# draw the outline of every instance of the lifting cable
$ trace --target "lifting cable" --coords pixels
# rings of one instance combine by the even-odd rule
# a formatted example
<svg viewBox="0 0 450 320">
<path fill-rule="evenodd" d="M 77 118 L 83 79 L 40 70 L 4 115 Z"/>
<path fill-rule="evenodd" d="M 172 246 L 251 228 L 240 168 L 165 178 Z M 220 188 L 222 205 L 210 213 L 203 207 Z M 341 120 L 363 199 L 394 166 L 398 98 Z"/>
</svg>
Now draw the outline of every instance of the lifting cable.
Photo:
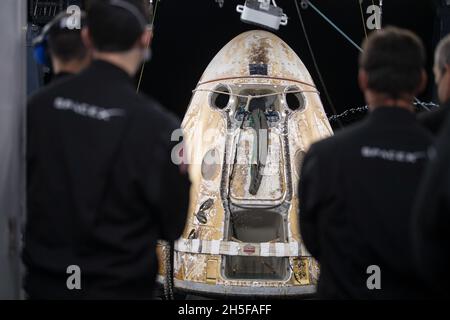
<svg viewBox="0 0 450 320">
<path fill-rule="evenodd" d="M 153 12 L 153 15 L 152 20 L 150 24 L 150 30 L 154 31 L 154 24 L 156 17 L 158 6 L 158 4 L 159 0 L 155 0 L 155 8 Z M 138 82 L 136 92 L 138 93 L 140 89 L 141 84 L 145 68 L 146 63 L 145 61 L 142 65 Z M 147 50 L 148 50 L 150 46 L 150 41 L 147 45 Z"/>
<path fill-rule="evenodd" d="M 357 0 L 359 4 L 360 11 L 362 22 L 363 27 L 366 40 L 368 37 L 368 35 L 365 21 L 364 16 L 363 10 L 362 8 L 362 4 L 363 0 Z"/>
<path fill-rule="evenodd" d="M 310 0 L 301 0 L 303 1 L 312 8 L 327 22 L 356 48 L 361 52 L 364 50 L 359 46 L 343 31 L 315 6 L 311 2 Z M 308 46 L 310 48 L 311 56 L 313 53 L 306 31 L 297 1 L 299 0 L 294 0 L 303 30 L 304 31 Z M 414 97 L 414 101 L 424 109 L 427 111 L 430 111 L 430 108 L 423 102 L 416 97 Z M 313 55 L 313 60 L 317 70 L 320 78 L 322 78 L 319 72 L 318 66 L 317 65 L 316 60 Z M 330 101 L 326 87 L 324 87 L 324 91 L 327 98 Z M 334 115 L 338 114 L 337 113 L 333 105 L 332 107 Z M 384 1 L 380 0 L 380 9 L 382 6 L 383 2 Z M 339 127 L 343 127 L 341 122 L 339 120 Z M 323 79 L 320 81 L 323 82 Z M 380 21 L 381 23 L 381 16 Z M 324 85 L 324 83 L 321 84 Z M 360 4 L 361 6 L 361 1 Z"/>
<path fill-rule="evenodd" d="M 357 49 L 361 52 L 363 51 L 361 47 L 356 44 L 350 37 L 323 13 L 315 6 L 308 0 L 303 0 L 312 8 L 328 23 L 338 32 L 350 43 Z M 298 9 L 298 5 L 297 3 L 297 7 Z M 298 2 L 296 1 L 295 1 L 296 3 Z"/>
<path fill-rule="evenodd" d="M 328 103 L 334 115 L 338 114 L 329 94 L 328 90 L 321 73 L 311 44 L 309 38 L 306 28 L 304 24 L 300 9 L 298 5 L 298 1 L 294 0 L 298 15 L 301 25 L 306 41 L 307 45 L 309 49 L 312 60 L 320 81 L 324 89 L 324 93 L 326 97 Z M 337 121 L 340 127 L 343 128 L 341 121 L 338 118 Z"/>
</svg>

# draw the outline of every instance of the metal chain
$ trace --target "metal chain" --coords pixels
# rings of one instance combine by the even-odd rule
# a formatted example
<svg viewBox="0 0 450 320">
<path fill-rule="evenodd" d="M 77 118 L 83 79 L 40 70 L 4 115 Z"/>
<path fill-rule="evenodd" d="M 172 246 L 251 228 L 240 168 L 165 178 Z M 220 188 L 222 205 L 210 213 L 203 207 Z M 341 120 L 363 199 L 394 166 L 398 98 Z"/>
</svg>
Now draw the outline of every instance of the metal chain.
<svg viewBox="0 0 450 320">
<path fill-rule="evenodd" d="M 354 115 L 361 114 L 361 115 L 367 113 L 368 109 L 367 105 L 362 107 L 359 107 L 346 110 L 340 114 L 328 117 L 329 122 L 335 122 L 339 120 L 344 119 L 350 116 Z M 417 102 L 413 105 L 419 110 L 424 107 L 427 111 L 439 108 L 439 105 L 436 104 L 432 102 L 427 103 L 421 102 L 419 103 Z"/>
<path fill-rule="evenodd" d="M 368 108 L 367 106 L 362 106 L 364 107 L 361 107 L 349 109 L 341 113 L 342 114 L 334 115 L 331 116 L 327 119 L 331 122 L 335 122 L 342 119 L 347 117 L 350 115 L 358 114 L 362 114 L 367 112 Z"/>
</svg>

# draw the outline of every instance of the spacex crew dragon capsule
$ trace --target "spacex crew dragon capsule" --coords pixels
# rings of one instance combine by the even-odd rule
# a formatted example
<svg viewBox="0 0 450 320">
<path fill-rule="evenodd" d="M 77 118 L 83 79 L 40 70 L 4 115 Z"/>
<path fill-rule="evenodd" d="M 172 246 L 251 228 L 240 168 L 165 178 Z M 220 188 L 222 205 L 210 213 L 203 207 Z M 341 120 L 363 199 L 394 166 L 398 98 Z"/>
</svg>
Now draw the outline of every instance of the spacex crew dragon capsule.
<svg viewBox="0 0 450 320">
<path fill-rule="evenodd" d="M 188 293 L 202 295 L 253 296 L 304 296 L 314 293 L 319 271 L 318 266 L 303 246 L 299 230 L 299 211 L 298 187 L 301 163 L 306 151 L 313 142 L 333 134 L 315 85 L 306 67 L 292 49 L 274 34 L 264 31 L 248 31 L 234 38 L 215 56 L 198 82 L 182 124 L 185 146 L 183 155 L 188 163 L 191 183 L 189 214 L 184 233 L 174 246 L 173 276 L 175 288 Z M 158 251 L 162 262 L 167 260 L 167 253 L 163 245 L 159 245 Z M 164 274 L 164 264 L 160 264 L 160 277 Z"/>
</svg>

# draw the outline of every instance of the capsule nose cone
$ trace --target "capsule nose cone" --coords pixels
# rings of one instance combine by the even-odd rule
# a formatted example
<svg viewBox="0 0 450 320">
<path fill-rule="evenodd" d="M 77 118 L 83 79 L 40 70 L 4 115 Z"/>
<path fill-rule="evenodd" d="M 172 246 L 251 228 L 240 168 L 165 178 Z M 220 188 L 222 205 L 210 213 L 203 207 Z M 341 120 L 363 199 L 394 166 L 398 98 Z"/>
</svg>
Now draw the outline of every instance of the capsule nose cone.
<svg viewBox="0 0 450 320">
<path fill-rule="evenodd" d="M 289 78 L 293 80 L 307 82 L 312 84 L 312 80 L 308 71 L 298 56 L 285 42 L 275 35 L 269 32 L 260 30 L 256 30 L 243 33 L 233 39 L 226 45 L 222 49 L 214 58 L 208 66 L 199 82 L 205 82 L 223 78 L 263 76 L 285 78 Z"/>
</svg>

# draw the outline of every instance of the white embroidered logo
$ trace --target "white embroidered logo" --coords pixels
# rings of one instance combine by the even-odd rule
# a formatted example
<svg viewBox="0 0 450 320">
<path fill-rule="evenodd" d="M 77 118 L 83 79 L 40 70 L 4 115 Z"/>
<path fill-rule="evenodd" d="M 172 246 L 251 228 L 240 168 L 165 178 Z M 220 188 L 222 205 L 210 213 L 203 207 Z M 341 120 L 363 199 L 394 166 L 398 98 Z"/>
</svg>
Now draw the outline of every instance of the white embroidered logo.
<svg viewBox="0 0 450 320">
<path fill-rule="evenodd" d="M 121 116 L 125 116 L 125 110 L 116 108 L 111 109 L 107 109 L 96 106 L 83 103 L 76 102 L 70 99 L 60 98 L 62 97 L 57 97 L 54 101 L 54 108 L 60 110 L 69 110 L 74 112 L 82 116 L 88 117 L 94 119 L 104 121 L 109 121 L 111 117 Z"/>
<path fill-rule="evenodd" d="M 383 160 L 390 161 L 406 163 L 416 163 L 420 159 L 427 159 L 427 152 L 411 152 L 399 150 L 386 149 L 382 149 L 375 147 L 371 147 L 365 146 L 361 148 L 361 155 L 365 158 L 378 158 Z"/>
</svg>

